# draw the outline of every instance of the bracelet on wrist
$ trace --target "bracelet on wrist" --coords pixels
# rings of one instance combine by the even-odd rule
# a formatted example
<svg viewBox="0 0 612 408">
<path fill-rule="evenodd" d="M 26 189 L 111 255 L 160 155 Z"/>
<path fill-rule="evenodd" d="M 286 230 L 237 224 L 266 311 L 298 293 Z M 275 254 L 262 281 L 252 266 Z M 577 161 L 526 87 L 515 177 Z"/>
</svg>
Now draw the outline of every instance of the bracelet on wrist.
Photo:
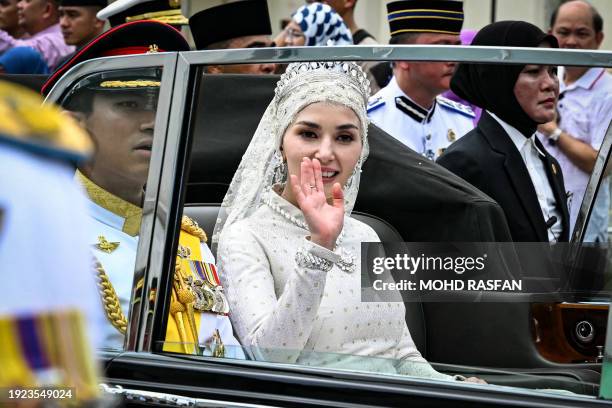
<svg viewBox="0 0 612 408">
<path fill-rule="evenodd" d="M 297 265 L 304 268 L 321 270 L 325 272 L 329 272 L 333 266 L 332 262 L 315 255 L 314 255 L 303 248 L 299 248 L 296 253 L 295 258 Z"/>
</svg>

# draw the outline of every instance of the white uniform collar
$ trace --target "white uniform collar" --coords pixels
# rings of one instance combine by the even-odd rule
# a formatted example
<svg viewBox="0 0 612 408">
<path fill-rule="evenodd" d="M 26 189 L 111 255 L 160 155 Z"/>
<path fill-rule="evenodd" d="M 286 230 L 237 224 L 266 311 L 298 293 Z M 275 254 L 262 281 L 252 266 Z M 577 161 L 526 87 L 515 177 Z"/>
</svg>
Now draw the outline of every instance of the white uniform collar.
<svg viewBox="0 0 612 408">
<path fill-rule="evenodd" d="M 393 76 L 388 86 L 389 92 L 395 102 L 396 107 L 416 121 L 422 123 L 431 121 L 434 112 L 436 107 L 436 99 L 434 99 L 431 107 L 427 109 L 418 104 L 411 98 L 400 88 L 395 76 Z"/>
</svg>

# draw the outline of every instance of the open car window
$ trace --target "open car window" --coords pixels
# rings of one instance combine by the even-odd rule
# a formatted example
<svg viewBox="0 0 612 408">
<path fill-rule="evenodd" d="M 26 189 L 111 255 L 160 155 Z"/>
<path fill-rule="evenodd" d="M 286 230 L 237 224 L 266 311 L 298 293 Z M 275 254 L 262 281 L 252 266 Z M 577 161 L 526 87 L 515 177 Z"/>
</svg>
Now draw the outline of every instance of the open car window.
<svg viewBox="0 0 612 408">
<path fill-rule="evenodd" d="M 354 286 L 333 285 L 335 292 L 321 295 L 336 296 L 343 290 L 347 300 L 328 303 L 303 334 L 298 327 L 308 313 L 306 307 L 270 329 L 279 333 L 262 333 L 270 302 L 279 302 L 289 282 L 284 275 L 265 281 L 248 266 L 236 271 L 248 292 L 228 293 L 223 273 L 232 273 L 219 262 L 229 261 L 231 256 L 221 257 L 214 244 L 215 224 L 230 182 L 274 95 L 279 76 L 219 75 L 206 73 L 206 65 L 228 59 L 227 63 L 269 61 L 275 62 L 345 60 L 354 59 L 355 52 L 347 47 L 333 50 L 292 49 L 281 57 L 272 50 L 182 53 L 178 60 L 172 92 L 163 102 L 174 106 L 163 127 L 165 144 L 159 145 L 164 158 L 146 187 L 145 204 L 152 184 L 149 240 L 138 248 L 138 259 L 142 250 L 145 294 L 134 300 L 149 300 L 133 308 L 139 319 L 129 330 L 131 349 L 173 356 L 189 355 L 203 364 L 231 365 L 272 371 L 314 368 L 323 376 L 354 372 L 376 381 L 413 379 L 446 384 L 456 378 L 479 377 L 491 384 L 476 386 L 481 392 L 549 395 L 554 399 L 593 401 L 600 393 L 609 297 L 606 284 L 609 280 L 606 237 L 603 245 L 585 249 L 579 245 L 588 238 L 584 237 L 564 245 L 545 264 L 580 272 L 585 279 L 545 287 L 565 290 L 562 298 L 549 297 L 512 299 L 513 293 L 504 293 L 492 300 L 453 297 L 451 301 L 403 301 L 399 301 L 369 302 L 363 299 L 364 282 L 359 271 L 353 276 Z M 430 160 L 427 155 L 408 147 L 376 123 L 369 124 L 370 158 L 365 162 L 353 218 L 366 225 L 385 243 L 469 242 L 478 243 L 509 241 L 510 231 L 503 211 L 489 196 Z M 357 54 L 372 61 L 384 55 L 383 66 L 393 59 L 431 60 L 434 49 L 427 47 L 384 47 L 383 51 L 365 48 Z M 245 241 L 239 233 L 233 236 L 239 243 L 229 247 L 234 255 L 271 244 L 271 250 L 287 251 L 285 239 L 255 228 Z M 504 50 L 435 48 L 436 60 L 478 61 L 483 58 L 506 60 Z M 522 50 L 510 53 L 513 62 L 568 62 L 571 53 Z M 447 127 L 443 135 L 449 145 L 463 136 L 462 129 Z M 600 196 L 605 196 L 605 173 L 595 165 L 592 180 L 598 178 Z M 254 262 L 259 267 L 274 262 L 272 254 L 262 253 Z M 503 258 L 505 271 L 513 272 L 520 254 L 513 259 Z M 534 245 L 525 252 L 534 258 L 543 253 Z M 251 297 L 248 307 L 238 308 L 233 302 Z M 292 264 L 295 254 L 286 252 L 278 257 Z M 268 345 L 251 341 L 258 336 L 274 340 Z M 296 289 L 296 299 L 310 296 L 307 284 L 303 293 Z M 237 327 L 241 318 L 254 324 Z M 303 339 L 302 347 L 295 347 L 295 338 Z M 591 213 L 585 224 L 597 222 Z M 386 354 L 370 351 L 393 350 Z"/>
</svg>

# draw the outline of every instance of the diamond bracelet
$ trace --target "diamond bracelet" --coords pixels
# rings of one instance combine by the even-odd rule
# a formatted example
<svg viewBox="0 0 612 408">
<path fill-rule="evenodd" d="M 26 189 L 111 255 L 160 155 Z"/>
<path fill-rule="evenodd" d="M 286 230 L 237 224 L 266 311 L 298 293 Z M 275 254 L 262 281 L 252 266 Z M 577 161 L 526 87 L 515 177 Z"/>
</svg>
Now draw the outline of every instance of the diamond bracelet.
<svg viewBox="0 0 612 408">
<path fill-rule="evenodd" d="M 333 263 L 327 260 L 313 254 L 300 247 L 297 251 L 295 257 L 296 262 L 298 266 L 305 268 L 320 270 L 325 272 L 329 272 L 333 267 Z"/>
</svg>

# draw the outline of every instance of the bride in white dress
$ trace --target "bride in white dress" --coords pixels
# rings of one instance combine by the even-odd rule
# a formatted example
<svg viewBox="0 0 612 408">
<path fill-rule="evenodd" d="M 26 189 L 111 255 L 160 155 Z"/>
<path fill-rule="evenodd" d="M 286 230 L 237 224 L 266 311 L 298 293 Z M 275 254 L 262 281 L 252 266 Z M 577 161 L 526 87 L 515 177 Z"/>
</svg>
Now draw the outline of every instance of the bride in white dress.
<svg viewBox="0 0 612 408">
<path fill-rule="evenodd" d="M 433 369 L 416 349 L 405 321 L 405 308 L 402 302 L 361 302 L 360 242 L 378 242 L 379 238 L 369 226 L 349 216 L 357 195 L 361 168 L 368 154 L 366 107 L 369 95 L 369 82 L 359 66 L 350 62 L 292 63 L 277 85 L 274 98 L 268 107 L 234 177 L 223 203 L 213 239 L 218 246 L 219 274 L 232 309 L 231 320 L 241 343 L 255 359 L 285 363 L 292 363 L 419 376 L 447 380 L 455 379 Z"/>
</svg>

